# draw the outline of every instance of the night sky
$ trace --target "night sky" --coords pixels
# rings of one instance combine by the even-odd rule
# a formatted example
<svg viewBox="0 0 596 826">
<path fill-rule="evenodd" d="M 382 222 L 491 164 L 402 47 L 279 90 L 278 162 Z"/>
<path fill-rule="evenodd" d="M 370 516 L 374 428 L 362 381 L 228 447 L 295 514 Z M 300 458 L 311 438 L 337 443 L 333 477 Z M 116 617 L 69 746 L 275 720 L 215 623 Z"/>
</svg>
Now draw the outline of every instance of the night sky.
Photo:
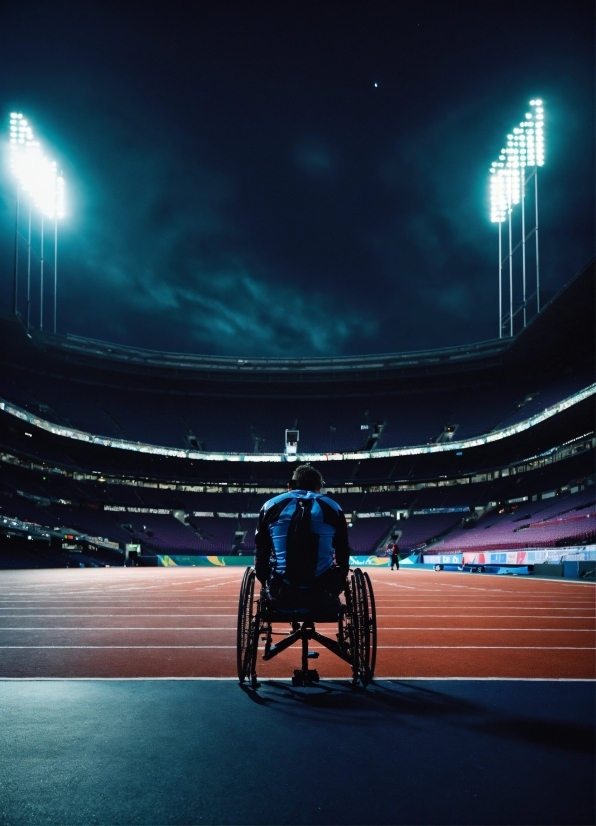
<svg viewBox="0 0 596 826">
<path fill-rule="evenodd" d="M 0 7 L 0 114 L 6 127 L 10 110 L 22 111 L 66 176 L 68 213 L 60 228 L 58 331 L 160 350 L 243 356 L 325 356 L 424 349 L 485 340 L 498 336 L 497 229 L 488 219 L 488 168 L 535 96 L 543 99 L 546 112 L 546 164 L 540 175 L 541 273 L 545 299 L 560 289 L 594 255 L 594 14 L 592 2 L 419 2 L 198 1 L 182 3 L 4 1 Z M 15 193 L 5 162 L 0 172 L 0 307 L 11 310 Z M 38 271 L 35 263 L 32 322 L 39 324 Z"/>
</svg>

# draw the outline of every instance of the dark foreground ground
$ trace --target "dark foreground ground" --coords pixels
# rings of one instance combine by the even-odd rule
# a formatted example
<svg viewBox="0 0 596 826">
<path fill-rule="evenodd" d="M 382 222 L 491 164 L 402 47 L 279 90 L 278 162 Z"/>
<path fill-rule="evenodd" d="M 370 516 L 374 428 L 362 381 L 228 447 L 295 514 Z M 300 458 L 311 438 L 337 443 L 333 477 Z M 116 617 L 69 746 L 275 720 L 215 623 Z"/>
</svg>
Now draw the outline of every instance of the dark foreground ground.
<svg viewBox="0 0 596 826">
<path fill-rule="evenodd" d="M 285 681 L 264 682 L 258 693 L 243 690 L 232 680 L 64 680 L 0 682 L 0 824 L 312 824 L 593 824 L 595 819 L 594 682 L 458 680 L 381 681 L 364 693 L 351 691 L 346 682 L 325 682 L 317 689 L 294 689 Z"/>
</svg>

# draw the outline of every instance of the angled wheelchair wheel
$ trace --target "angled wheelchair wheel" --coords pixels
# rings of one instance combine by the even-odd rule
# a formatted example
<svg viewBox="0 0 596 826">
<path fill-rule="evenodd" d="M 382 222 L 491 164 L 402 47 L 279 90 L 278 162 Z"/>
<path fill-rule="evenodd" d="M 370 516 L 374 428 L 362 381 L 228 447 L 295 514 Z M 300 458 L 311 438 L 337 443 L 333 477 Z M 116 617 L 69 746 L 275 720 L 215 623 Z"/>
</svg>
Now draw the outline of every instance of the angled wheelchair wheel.
<svg viewBox="0 0 596 826">
<path fill-rule="evenodd" d="M 350 582 L 349 607 L 352 642 L 352 668 L 355 683 L 359 680 L 364 687 L 373 680 L 376 661 L 377 637 L 376 614 L 372 585 L 368 573 L 356 569 L 351 573 Z"/>
<path fill-rule="evenodd" d="M 377 645 L 377 632 L 376 609 L 372 584 L 369 574 L 363 571 L 363 577 L 366 593 L 366 602 L 368 610 L 368 631 L 369 637 L 368 660 L 368 666 L 369 682 L 373 679 L 376 665 Z"/>
<path fill-rule="evenodd" d="M 237 670 L 239 682 L 243 683 L 249 678 L 256 687 L 256 663 L 259 635 L 258 604 L 254 597 L 256 575 L 254 569 L 250 567 L 245 570 L 240 592 L 238 611 L 237 638 Z"/>
</svg>

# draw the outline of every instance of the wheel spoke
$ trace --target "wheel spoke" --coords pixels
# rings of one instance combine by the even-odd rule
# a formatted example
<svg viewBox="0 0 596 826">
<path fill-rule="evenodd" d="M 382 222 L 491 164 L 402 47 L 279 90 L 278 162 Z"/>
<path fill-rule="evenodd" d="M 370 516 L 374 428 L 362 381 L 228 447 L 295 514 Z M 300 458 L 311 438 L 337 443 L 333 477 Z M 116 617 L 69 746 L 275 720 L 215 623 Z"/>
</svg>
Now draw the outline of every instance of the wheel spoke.
<svg viewBox="0 0 596 826">
<path fill-rule="evenodd" d="M 249 567 L 245 572 L 241 587 L 238 611 L 237 640 L 237 666 L 238 678 L 241 683 L 254 674 L 255 670 L 258 639 L 257 607 L 254 599 L 255 577 L 254 569 Z"/>
<path fill-rule="evenodd" d="M 370 577 L 359 569 L 355 569 L 351 576 L 347 596 L 348 612 L 350 616 L 351 637 L 353 641 L 352 650 L 352 665 L 354 680 L 366 685 L 373 679 L 376 660 L 377 634 L 374 599 Z"/>
<path fill-rule="evenodd" d="M 368 604 L 370 619 L 370 630 L 371 634 L 370 645 L 370 658 L 369 662 L 370 676 L 371 681 L 374 676 L 376 663 L 377 645 L 377 633 L 376 610 L 374 594 L 369 574 L 365 571 L 364 578 L 366 583 L 368 595 Z"/>
</svg>

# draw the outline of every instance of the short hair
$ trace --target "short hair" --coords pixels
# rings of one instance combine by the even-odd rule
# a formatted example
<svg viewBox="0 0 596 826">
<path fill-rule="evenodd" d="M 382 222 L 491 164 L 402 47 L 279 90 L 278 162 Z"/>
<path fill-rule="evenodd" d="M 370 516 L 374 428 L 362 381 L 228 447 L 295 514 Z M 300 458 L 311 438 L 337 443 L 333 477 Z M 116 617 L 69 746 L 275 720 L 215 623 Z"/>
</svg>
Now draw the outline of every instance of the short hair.
<svg viewBox="0 0 596 826">
<path fill-rule="evenodd" d="M 304 464 L 299 466 L 294 470 L 290 484 L 291 488 L 311 491 L 315 491 L 324 486 L 324 481 L 321 473 L 315 468 L 308 464 Z"/>
</svg>

